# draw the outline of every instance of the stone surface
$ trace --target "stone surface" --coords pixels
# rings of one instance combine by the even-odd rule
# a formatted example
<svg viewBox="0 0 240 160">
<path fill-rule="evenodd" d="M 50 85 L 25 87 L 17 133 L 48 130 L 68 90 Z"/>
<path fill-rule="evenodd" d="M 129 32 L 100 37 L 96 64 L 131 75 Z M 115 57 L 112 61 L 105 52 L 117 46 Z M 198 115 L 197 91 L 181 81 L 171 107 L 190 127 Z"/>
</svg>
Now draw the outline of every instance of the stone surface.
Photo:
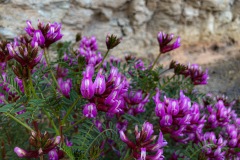
<svg viewBox="0 0 240 160">
<path fill-rule="evenodd" d="M 65 40 L 74 40 L 74 35 L 78 32 L 87 33 L 87 35 L 96 34 L 102 41 L 105 37 L 104 33 L 117 33 L 125 39 L 133 43 L 128 45 L 135 46 L 130 48 L 122 46 L 118 48 L 122 51 L 125 51 L 143 54 L 147 51 L 153 53 L 152 46 L 142 45 L 143 42 L 149 41 L 145 44 L 157 44 L 155 39 L 156 35 L 159 31 L 172 32 L 181 36 L 183 45 L 221 41 L 232 39 L 239 41 L 240 10 L 239 12 L 240 0 L 206 0 L 202 1 L 198 0 L 160 0 L 84 0 L 2 0 L 0 3 L 0 35 L 8 38 L 12 38 L 23 32 L 25 25 L 25 21 L 30 18 L 36 26 L 38 18 L 42 21 L 56 21 L 62 23 Z M 136 50 L 143 46 L 147 49 L 145 50 Z M 96 33 L 99 28 L 102 33 Z M 138 43 L 134 42 L 141 41 Z"/>
</svg>

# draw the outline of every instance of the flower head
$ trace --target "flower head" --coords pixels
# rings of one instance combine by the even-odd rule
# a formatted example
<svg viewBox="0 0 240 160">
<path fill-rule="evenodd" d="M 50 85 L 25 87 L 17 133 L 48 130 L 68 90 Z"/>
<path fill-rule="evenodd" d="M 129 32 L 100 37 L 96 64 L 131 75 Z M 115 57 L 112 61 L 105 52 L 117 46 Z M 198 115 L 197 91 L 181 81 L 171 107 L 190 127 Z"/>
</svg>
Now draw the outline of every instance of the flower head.
<svg viewBox="0 0 240 160">
<path fill-rule="evenodd" d="M 47 23 L 45 26 L 42 21 L 41 23 L 39 20 L 37 27 L 38 25 L 38 29 L 35 29 L 32 25 L 31 21 L 27 20 L 27 26 L 25 29 L 25 30 L 30 37 L 32 37 L 32 41 L 31 42 L 32 46 L 37 42 L 40 47 L 44 48 L 44 47 L 48 48 L 51 44 L 61 39 L 63 35 L 61 33 L 61 24 L 56 22 L 52 23 Z"/>
<path fill-rule="evenodd" d="M 174 35 L 172 34 L 166 34 L 162 32 L 159 32 L 158 35 L 158 40 L 160 48 L 160 52 L 163 53 L 165 53 L 175 49 L 179 47 L 180 47 L 180 37 L 178 37 L 174 43 L 170 44 L 169 44 L 172 40 Z"/>
<path fill-rule="evenodd" d="M 122 38 L 118 38 L 116 35 L 110 34 L 112 35 L 108 34 L 106 37 L 106 45 L 108 50 L 113 49 L 115 47 L 121 42 Z"/>
</svg>

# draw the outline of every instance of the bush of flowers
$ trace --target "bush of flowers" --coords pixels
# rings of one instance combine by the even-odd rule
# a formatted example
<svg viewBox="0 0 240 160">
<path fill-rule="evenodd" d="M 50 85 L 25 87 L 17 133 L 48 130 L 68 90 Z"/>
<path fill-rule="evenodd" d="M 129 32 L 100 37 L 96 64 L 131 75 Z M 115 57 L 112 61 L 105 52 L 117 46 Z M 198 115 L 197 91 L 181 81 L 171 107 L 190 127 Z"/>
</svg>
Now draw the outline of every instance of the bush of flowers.
<svg viewBox="0 0 240 160">
<path fill-rule="evenodd" d="M 17 37 L 12 41 L 0 41 L 0 50 L 1 77 L 0 84 L 0 124 L 1 159 L 42 159 L 56 160 L 61 159 L 80 160 L 84 159 L 95 160 L 105 159 L 138 160 L 161 160 L 165 159 L 174 160 L 180 159 L 199 160 L 240 160 L 240 119 L 237 114 L 232 108 L 236 101 L 229 101 L 227 97 L 201 93 L 196 90 L 195 86 L 207 84 L 209 76 L 207 70 L 203 71 L 198 64 L 181 64 L 176 61 L 172 61 L 167 68 L 157 63 L 162 55 L 180 47 L 180 37 L 175 38 L 173 34 L 158 32 L 157 39 L 159 46 L 159 53 L 154 62 L 137 58 L 130 55 L 122 59 L 114 58 L 114 48 L 121 43 L 122 39 L 112 34 L 106 35 L 106 53 L 98 52 L 98 44 L 95 37 L 76 36 L 76 42 L 59 42 L 64 37 L 61 32 L 61 23 L 44 23 L 39 21 L 36 27 L 31 21 L 27 21 L 25 30 L 26 34 Z M 54 60 L 50 60 L 49 52 L 53 52 L 57 55 Z"/>
</svg>

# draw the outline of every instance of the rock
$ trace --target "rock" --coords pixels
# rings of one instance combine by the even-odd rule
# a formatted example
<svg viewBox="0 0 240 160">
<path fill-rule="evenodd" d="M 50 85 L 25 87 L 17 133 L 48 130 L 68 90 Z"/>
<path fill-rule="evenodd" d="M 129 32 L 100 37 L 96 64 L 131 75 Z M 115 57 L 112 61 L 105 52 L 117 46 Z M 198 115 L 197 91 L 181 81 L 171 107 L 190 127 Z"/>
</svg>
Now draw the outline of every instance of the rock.
<svg viewBox="0 0 240 160">
<path fill-rule="evenodd" d="M 232 1 L 233 0 L 206 0 L 202 1 L 202 3 L 201 8 L 205 10 L 218 11 L 223 11 L 228 8 Z"/>
</svg>

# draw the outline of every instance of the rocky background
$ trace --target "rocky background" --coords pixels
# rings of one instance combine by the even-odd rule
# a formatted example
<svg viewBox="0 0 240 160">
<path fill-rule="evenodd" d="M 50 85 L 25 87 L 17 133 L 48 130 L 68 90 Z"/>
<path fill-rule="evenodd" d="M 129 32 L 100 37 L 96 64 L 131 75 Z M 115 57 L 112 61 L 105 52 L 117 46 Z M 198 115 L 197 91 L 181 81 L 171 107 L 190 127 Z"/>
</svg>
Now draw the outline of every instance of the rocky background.
<svg viewBox="0 0 240 160">
<path fill-rule="evenodd" d="M 239 45 L 240 31 L 240 0 L 0 0 L 0 37 L 4 37 L 10 39 L 22 33 L 28 19 L 32 21 L 33 25 L 37 25 L 37 20 L 48 22 L 61 22 L 64 36 L 63 40 L 74 40 L 77 32 L 87 36 L 94 35 L 101 41 L 100 46 L 100 50 L 105 50 L 104 41 L 107 33 L 114 33 L 123 37 L 123 41 L 114 52 L 113 54 L 118 56 L 128 54 L 139 55 L 143 57 L 154 57 L 158 52 L 158 46 L 156 36 L 159 31 L 170 33 L 181 36 L 182 42 L 182 47 L 173 53 L 162 56 L 162 61 L 166 66 L 171 58 L 183 63 L 198 63 L 205 68 L 209 68 L 210 78 L 208 87 L 204 87 L 204 91 L 210 91 L 227 94 L 235 97 L 240 95 L 239 87 L 240 81 L 239 71 L 240 69 L 240 49 Z"/>
</svg>

